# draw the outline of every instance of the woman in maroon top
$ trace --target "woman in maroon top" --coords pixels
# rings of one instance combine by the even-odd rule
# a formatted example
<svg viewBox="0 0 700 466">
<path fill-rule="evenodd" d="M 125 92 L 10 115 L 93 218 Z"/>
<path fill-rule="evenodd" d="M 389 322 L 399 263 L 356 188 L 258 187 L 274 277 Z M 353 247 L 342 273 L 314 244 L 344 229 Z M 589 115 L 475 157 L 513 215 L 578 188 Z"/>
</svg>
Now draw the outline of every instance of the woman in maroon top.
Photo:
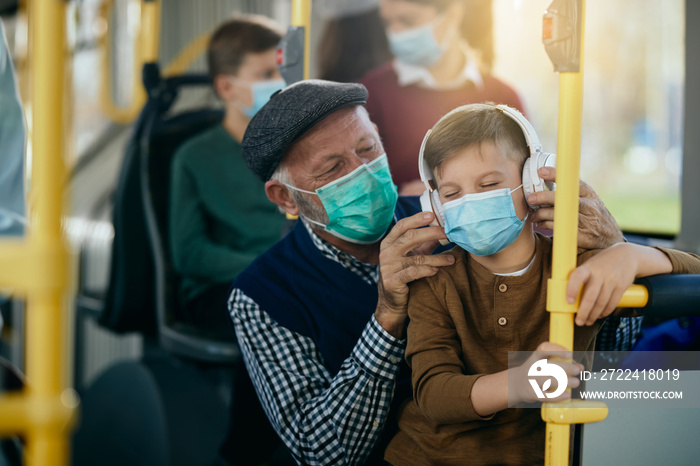
<svg viewBox="0 0 700 466">
<path fill-rule="evenodd" d="M 417 158 L 423 136 L 444 114 L 456 107 L 470 103 L 492 102 L 512 106 L 525 113 L 521 100 L 514 89 L 487 73 L 474 51 L 468 46 L 461 33 L 465 16 L 470 16 L 465 2 L 454 0 L 380 0 L 380 12 L 386 26 L 389 45 L 396 59 L 368 73 L 362 81 L 369 91 L 367 106 L 371 119 L 378 127 L 389 161 L 393 178 L 402 194 L 417 195 L 422 193 L 424 186 L 419 180 Z"/>
</svg>

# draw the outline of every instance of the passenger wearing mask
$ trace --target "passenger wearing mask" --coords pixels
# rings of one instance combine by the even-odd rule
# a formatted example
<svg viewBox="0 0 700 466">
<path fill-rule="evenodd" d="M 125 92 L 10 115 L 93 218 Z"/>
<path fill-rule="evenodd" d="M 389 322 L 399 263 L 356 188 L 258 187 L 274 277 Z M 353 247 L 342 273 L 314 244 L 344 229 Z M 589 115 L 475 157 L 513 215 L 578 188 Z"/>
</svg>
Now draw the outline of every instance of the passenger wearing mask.
<svg viewBox="0 0 700 466">
<path fill-rule="evenodd" d="M 23 234 L 26 222 L 25 213 L 26 208 L 24 178 L 24 159 L 26 134 L 24 117 L 14 68 L 5 34 L 4 25 L 0 18 L 0 110 L 0 177 L 0 236 L 19 236 Z M 9 297 L 0 292 L 0 333 L 3 327 L 3 316 L 2 312 L 9 309 Z"/>
<path fill-rule="evenodd" d="M 222 337 L 233 339 L 234 335 L 226 309 L 226 300 L 231 282 L 261 253 L 280 239 L 285 219 L 265 195 L 264 186 L 246 166 L 241 156 L 241 141 L 249 121 L 273 93 L 283 88 L 285 84 L 276 67 L 276 48 L 282 36 L 276 24 L 263 16 L 240 16 L 227 21 L 214 32 L 208 48 L 208 66 L 215 90 L 224 103 L 225 114 L 222 123 L 190 139 L 179 148 L 173 160 L 170 211 L 170 244 L 174 267 L 181 276 L 180 301 L 188 319 L 196 325 Z"/>
<path fill-rule="evenodd" d="M 486 71 L 461 34 L 462 22 L 469 13 L 467 2 L 459 0 L 380 0 L 380 12 L 385 24 L 390 49 L 396 59 L 366 74 L 362 81 L 370 95 L 367 105 L 371 120 L 377 125 L 385 147 L 393 175 L 401 194 L 416 195 L 422 193 L 423 186 L 419 179 L 416 161 L 423 135 L 447 112 L 460 105 L 490 101 L 511 106 L 524 111 L 522 103 L 515 90 Z"/>
<path fill-rule="evenodd" d="M 285 84 L 276 68 L 276 49 L 282 35 L 273 21 L 261 16 L 238 16 L 224 23 L 212 35 L 208 49 L 208 65 L 214 88 L 224 105 L 224 118 L 222 123 L 186 141 L 178 150 L 173 161 L 170 206 L 170 244 L 174 267 L 182 277 L 179 295 L 185 318 L 214 337 L 235 340 L 235 335 L 227 311 L 226 303 L 232 281 L 259 255 L 280 239 L 285 220 L 276 207 L 266 198 L 264 186 L 247 167 L 242 158 L 241 140 L 250 120 L 275 92 L 283 88 Z M 264 415 L 244 366 L 240 364 L 234 368 L 233 395 L 227 436 L 220 449 L 221 464 L 256 465 L 265 463 L 281 443 Z"/>
<path fill-rule="evenodd" d="M 289 234 L 253 262 L 236 280 L 229 305 L 243 357 L 267 416 L 299 464 L 334 465 L 381 464 L 385 444 L 397 431 L 391 417 L 410 396 L 410 373 L 403 359 L 409 282 L 432 275 L 453 263 L 448 255 L 430 255 L 446 233 L 438 226 L 428 226 L 434 219 L 433 213 L 421 212 L 417 198 L 397 196 L 382 142 L 364 107 L 368 94 L 362 85 L 309 80 L 296 83 L 273 96 L 248 126 L 243 143 L 243 158 L 264 183 L 268 198 L 289 213 L 301 217 Z M 580 213 L 579 244 L 604 248 L 622 240 L 621 233 L 593 190 L 581 188 L 581 205 L 595 210 Z M 538 192 L 534 204 L 552 206 L 555 192 Z M 552 182 L 554 169 L 540 175 Z M 549 206 L 538 209 L 552 212 Z"/>
<path fill-rule="evenodd" d="M 445 254 L 454 257 L 453 264 L 411 284 L 408 305 L 406 360 L 411 368 L 413 397 L 400 411 L 397 434 L 387 448 L 385 459 L 394 466 L 437 464 L 445 466 L 469 464 L 530 465 L 545 463 L 545 427 L 540 410 L 520 407 L 521 403 L 539 403 L 544 395 L 533 390 L 527 380 L 536 361 L 554 358 L 546 365 L 557 365 L 568 377 L 568 388 L 578 388 L 583 364 L 555 359 L 567 350 L 562 346 L 548 342 L 551 315 L 547 310 L 547 284 L 552 275 L 552 239 L 533 231 L 529 193 L 539 181 L 528 168 L 541 153 L 530 149 L 538 144 L 534 130 L 518 111 L 502 105 L 473 104 L 460 107 L 447 114 L 426 135 L 420 159 L 425 180 L 432 188 L 432 204 L 448 239 L 457 245 Z M 580 247 L 577 256 L 577 267 L 570 273 L 565 293 L 568 304 L 573 304 L 580 295 L 572 341 L 572 350 L 586 353 L 583 363 L 590 371 L 595 341 L 604 321 L 612 315 L 635 315 L 635 310 L 616 308 L 624 292 L 637 278 L 666 273 L 700 274 L 700 256 L 663 247 L 651 247 L 622 242 L 605 249 Z M 572 398 L 560 380 L 555 391 L 546 395 L 549 403 Z M 534 352 L 518 366 L 508 360 L 519 351 Z"/>
<path fill-rule="evenodd" d="M 522 102 L 514 89 L 490 74 L 488 66 L 484 66 L 464 39 L 462 33 L 465 21 L 472 13 L 483 12 L 483 8 L 462 0 L 380 0 L 380 12 L 385 24 L 390 48 L 395 57 L 393 61 L 367 74 L 362 81 L 371 95 L 366 105 L 371 119 L 378 127 L 395 181 L 402 195 L 420 195 L 425 187 L 419 178 L 417 161 L 423 135 L 445 114 L 460 105 L 489 102 L 508 105 L 525 114 Z M 622 319 L 613 315 L 606 323 L 600 334 L 598 351 L 626 351 L 632 348 L 640 332 L 642 317 Z M 540 210 L 534 214 L 532 220 L 537 227 L 550 229 L 552 220 L 546 217 L 547 211 Z"/>
<path fill-rule="evenodd" d="M 24 115 L 14 68 L 5 34 L 2 20 L 0 20 L 0 106 L 1 110 L 0 115 L 0 235 L 18 236 L 23 234 L 26 221 L 25 217 L 24 158 L 26 134 Z"/>
</svg>

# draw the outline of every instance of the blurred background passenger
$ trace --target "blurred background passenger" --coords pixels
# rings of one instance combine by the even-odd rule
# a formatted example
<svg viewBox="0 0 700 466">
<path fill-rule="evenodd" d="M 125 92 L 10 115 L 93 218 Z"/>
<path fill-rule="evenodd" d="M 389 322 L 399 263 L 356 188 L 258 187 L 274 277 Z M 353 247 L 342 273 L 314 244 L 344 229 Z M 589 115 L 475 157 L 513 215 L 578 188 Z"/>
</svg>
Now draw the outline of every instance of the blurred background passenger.
<svg viewBox="0 0 700 466">
<path fill-rule="evenodd" d="M 24 157 L 26 133 L 24 116 L 14 69 L 7 42 L 3 23 L 0 18 L 0 235 L 21 235 L 23 230 L 25 210 L 24 171 Z"/>
<path fill-rule="evenodd" d="M 212 35 L 207 53 L 208 67 L 215 91 L 224 103 L 224 118 L 221 124 L 199 134 L 183 144 L 178 150 L 173 161 L 170 210 L 171 251 L 175 268 L 183 276 L 179 295 L 187 317 L 192 323 L 218 337 L 236 339 L 226 305 L 232 282 L 254 259 L 280 239 L 285 218 L 267 198 L 263 184 L 248 168 L 242 158 L 240 143 L 250 120 L 275 92 L 286 85 L 276 67 L 276 49 L 282 35 L 276 23 L 264 16 L 235 16 L 220 26 Z M 264 414 L 244 365 L 238 364 L 234 373 L 233 400 L 227 434 L 220 449 L 219 464 L 256 465 L 265 463 L 281 443 Z"/>
<path fill-rule="evenodd" d="M 208 66 L 215 90 L 224 104 L 225 114 L 222 123 L 190 139 L 179 148 L 173 160 L 170 211 L 171 251 L 175 268 L 183 276 L 179 293 L 187 318 L 196 325 L 226 338 L 234 338 L 231 321 L 225 308 L 231 283 L 257 256 L 280 239 L 284 218 L 266 197 L 263 185 L 247 167 L 242 159 L 240 142 L 251 118 L 284 83 L 276 67 L 276 49 L 282 35 L 276 23 L 262 16 L 238 16 L 221 25 L 212 36 L 208 50 Z"/>
<path fill-rule="evenodd" d="M 394 60 L 368 73 L 362 80 L 369 92 L 367 106 L 371 119 L 378 126 L 390 164 L 393 177 L 403 195 L 420 194 L 425 189 L 419 179 L 417 162 L 420 145 L 425 134 L 441 116 L 458 106 L 470 103 L 491 102 L 512 106 L 524 113 L 522 102 L 513 88 L 489 73 L 494 56 L 492 38 L 477 38 L 490 35 L 491 25 L 482 26 L 470 33 L 467 29 L 476 22 L 475 17 L 482 14 L 487 22 L 491 20 L 490 2 L 469 2 L 462 0 L 380 0 L 380 13 L 385 25 L 388 41 Z M 480 52 L 475 51 L 464 37 L 472 35 L 481 47 Z"/>
<path fill-rule="evenodd" d="M 369 71 L 391 60 L 392 56 L 388 44 L 382 19 L 379 14 L 378 0 L 324 0 L 313 3 L 318 8 L 320 17 L 325 20 L 318 50 L 318 77 L 321 79 L 340 82 L 357 82 Z"/>
<path fill-rule="evenodd" d="M 26 130 L 24 116 L 18 91 L 14 67 L 5 35 L 4 25 L 0 18 L 0 236 L 7 235 L 21 235 L 24 230 L 25 202 L 24 177 L 24 158 Z M 2 331 L 5 317 L 9 317 L 10 301 L 0 289 L 0 335 Z"/>
</svg>

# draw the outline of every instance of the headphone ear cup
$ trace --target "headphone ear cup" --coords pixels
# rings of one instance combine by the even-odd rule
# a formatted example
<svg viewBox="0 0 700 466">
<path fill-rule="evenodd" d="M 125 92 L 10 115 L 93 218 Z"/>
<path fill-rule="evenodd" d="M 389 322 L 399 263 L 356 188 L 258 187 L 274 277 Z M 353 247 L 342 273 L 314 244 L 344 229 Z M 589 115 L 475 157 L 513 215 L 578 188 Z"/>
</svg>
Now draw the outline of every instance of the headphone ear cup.
<svg viewBox="0 0 700 466">
<path fill-rule="evenodd" d="M 429 190 L 425 190 L 423 194 L 419 197 L 421 209 L 424 212 L 428 212 L 433 213 L 436 217 L 436 221 L 433 221 L 433 224 L 438 224 L 437 222 L 438 214 L 434 210 L 431 199 L 431 193 Z"/>
<path fill-rule="evenodd" d="M 439 194 L 437 190 L 433 190 L 430 194 L 432 209 L 437 219 L 432 223 L 439 225 L 444 231 L 445 227 L 445 218 L 444 209 L 439 197 Z M 440 239 L 439 243 L 444 246 L 450 244 L 449 239 Z"/>
<path fill-rule="evenodd" d="M 434 190 L 430 193 L 432 204 L 432 209 L 436 216 L 436 221 L 437 219 L 438 224 L 444 228 L 445 220 L 444 209 L 440 200 L 438 190 Z"/>
<path fill-rule="evenodd" d="M 543 167 L 555 167 L 556 156 L 554 154 L 538 152 L 535 156 L 528 157 L 524 164 L 522 176 L 523 190 L 526 201 L 531 193 L 549 190 L 551 191 L 555 190 L 555 183 L 543 180 L 536 172 Z M 540 207 L 527 204 L 532 208 L 536 210 Z"/>
<path fill-rule="evenodd" d="M 432 191 L 426 190 L 420 197 L 421 210 L 425 212 L 432 212 L 435 216 L 435 220 L 430 224 L 432 225 L 439 226 L 444 229 L 444 210 L 439 198 L 437 191 Z M 451 242 L 446 239 L 440 239 L 438 242 L 444 246 L 449 244 Z"/>
<path fill-rule="evenodd" d="M 532 158 L 528 156 L 523 167 L 522 178 L 523 192 L 526 201 L 531 208 L 536 209 L 539 207 L 537 206 L 530 205 L 528 201 L 529 195 L 535 192 L 535 186 L 532 179 L 531 172 L 531 168 Z"/>
</svg>

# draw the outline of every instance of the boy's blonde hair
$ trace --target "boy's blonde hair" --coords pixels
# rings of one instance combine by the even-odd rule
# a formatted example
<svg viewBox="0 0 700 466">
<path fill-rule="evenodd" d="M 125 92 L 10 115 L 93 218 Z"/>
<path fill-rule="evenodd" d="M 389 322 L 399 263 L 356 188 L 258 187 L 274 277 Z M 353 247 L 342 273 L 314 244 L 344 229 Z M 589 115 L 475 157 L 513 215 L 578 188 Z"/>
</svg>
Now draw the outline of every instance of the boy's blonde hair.
<svg viewBox="0 0 700 466">
<path fill-rule="evenodd" d="M 436 124 L 428 138 L 423 155 L 425 161 L 433 174 L 439 171 L 442 164 L 458 152 L 474 145 L 480 146 L 484 142 L 493 142 L 503 155 L 514 161 L 522 168 L 528 156 L 528 151 L 525 137 L 518 123 L 500 110 L 493 104 L 471 104 L 456 108 L 446 115 Z"/>
</svg>

